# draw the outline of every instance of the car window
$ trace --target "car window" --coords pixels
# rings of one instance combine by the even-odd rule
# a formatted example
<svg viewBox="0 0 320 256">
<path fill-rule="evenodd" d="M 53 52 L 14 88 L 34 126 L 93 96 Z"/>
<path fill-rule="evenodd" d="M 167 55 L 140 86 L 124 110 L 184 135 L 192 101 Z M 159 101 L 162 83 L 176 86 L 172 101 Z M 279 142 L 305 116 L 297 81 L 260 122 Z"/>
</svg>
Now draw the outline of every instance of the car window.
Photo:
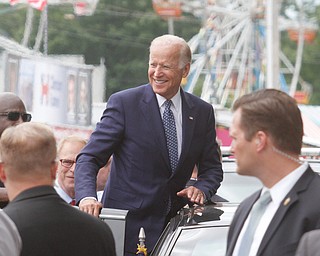
<svg viewBox="0 0 320 256">
<path fill-rule="evenodd" d="M 209 227 L 203 226 L 201 227 L 185 229 L 181 229 L 179 236 L 173 249 L 169 256 L 199 256 L 197 255 L 206 256 L 213 256 L 211 255 L 220 256 L 224 256 L 226 251 L 226 239 L 228 230 L 228 226 L 213 226 Z"/>
<path fill-rule="evenodd" d="M 217 193 L 218 196 L 221 197 L 229 202 L 235 203 L 239 203 L 262 187 L 262 183 L 256 177 L 240 175 L 236 172 L 237 165 L 234 160 L 226 160 L 222 162 L 222 166 L 224 173 L 223 181 L 222 181 Z"/>
<path fill-rule="evenodd" d="M 224 173 L 224 177 L 218 190 L 217 195 L 222 198 L 229 202 L 235 203 L 239 203 L 252 194 L 258 190 L 262 188 L 262 184 L 260 180 L 255 177 L 249 176 L 239 175 L 236 171 L 237 166 L 235 161 L 230 159 L 222 161 L 222 165 Z M 309 164 L 314 171 L 320 174 L 320 163 L 319 159 L 304 159 L 304 161 L 308 161 Z"/>
<path fill-rule="evenodd" d="M 216 194 L 232 203 L 239 203 L 249 196 L 262 187 L 262 184 L 257 178 L 248 176 L 242 176 L 236 173 L 229 172 L 225 172 L 223 180 L 220 187 L 217 192 L 218 193 Z"/>
</svg>

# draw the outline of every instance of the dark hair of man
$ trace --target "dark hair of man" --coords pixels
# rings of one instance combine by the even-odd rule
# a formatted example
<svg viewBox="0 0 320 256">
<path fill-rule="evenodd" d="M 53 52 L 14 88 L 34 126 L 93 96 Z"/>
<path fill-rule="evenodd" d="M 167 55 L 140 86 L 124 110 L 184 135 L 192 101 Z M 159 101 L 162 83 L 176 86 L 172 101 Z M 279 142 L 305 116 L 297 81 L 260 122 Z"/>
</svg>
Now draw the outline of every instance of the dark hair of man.
<svg viewBox="0 0 320 256">
<path fill-rule="evenodd" d="M 289 95 L 282 91 L 274 89 L 263 89 L 243 96 L 234 102 L 232 110 L 235 111 L 239 109 L 241 110 L 241 125 L 245 132 L 245 137 L 249 142 L 258 131 L 262 131 L 270 135 L 273 142 L 276 148 L 285 152 L 291 153 L 300 154 L 302 145 L 303 129 L 303 125 L 301 113 L 294 98 L 290 97 Z"/>
</svg>

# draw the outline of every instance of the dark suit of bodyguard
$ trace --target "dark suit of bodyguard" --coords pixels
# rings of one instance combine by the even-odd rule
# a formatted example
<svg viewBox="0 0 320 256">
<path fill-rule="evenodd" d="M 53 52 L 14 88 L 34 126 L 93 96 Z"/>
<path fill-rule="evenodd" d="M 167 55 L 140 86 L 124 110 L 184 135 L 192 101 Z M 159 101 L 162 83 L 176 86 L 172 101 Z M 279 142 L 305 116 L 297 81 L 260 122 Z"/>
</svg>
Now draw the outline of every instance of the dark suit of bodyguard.
<svg viewBox="0 0 320 256">
<path fill-rule="evenodd" d="M 280 205 L 265 234 L 258 250 L 257 255 L 262 256 L 272 255 L 277 256 L 294 255 L 300 239 L 305 232 L 320 228 L 320 211 L 318 206 L 320 202 L 319 197 L 320 189 L 320 176 L 309 167 L 288 194 Z M 230 228 L 228 240 L 229 249 L 226 255 L 231 256 L 241 229 L 254 203 L 257 199 L 261 191 L 258 191 L 245 200 L 239 207 Z"/>
<path fill-rule="evenodd" d="M 310 166 L 300 158 L 303 135 L 303 123 L 301 113 L 297 104 L 296 100 L 283 91 L 268 88 L 249 93 L 237 99 L 233 105 L 233 116 L 230 129 L 230 135 L 233 139 L 231 150 L 237 161 L 237 173 L 241 175 L 248 175 L 258 178 L 264 187 L 247 198 L 239 205 L 229 229 L 226 256 L 243 256 L 247 255 L 268 256 L 289 256 L 294 255 L 300 239 L 305 232 L 320 228 L 320 176 L 314 172 Z M 261 207 L 260 200 L 269 192 L 272 200 L 264 204 L 264 208 L 260 220 L 256 210 Z M 254 229 L 253 219 L 258 223 Z"/>
<path fill-rule="evenodd" d="M 185 205 L 188 199 L 197 203 L 203 202 L 204 197 L 209 198 L 216 193 L 222 179 L 222 169 L 216 141 L 215 122 L 214 112 L 212 106 L 195 96 L 185 92 L 180 89 L 181 78 L 186 76 L 189 70 L 190 62 L 186 68 L 174 70 L 174 81 L 180 74 L 180 78 L 173 94 L 170 98 L 178 94 L 181 99 L 182 135 L 181 152 L 178 165 L 175 171 L 171 171 L 162 119 L 156 94 L 166 97 L 166 91 L 161 91 L 170 79 L 170 65 L 166 66 L 166 61 L 161 60 L 164 54 L 164 60 L 169 59 L 168 63 L 179 62 L 179 55 L 172 59 L 172 55 L 180 52 L 181 44 L 186 45 L 183 39 L 171 35 L 167 35 L 158 40 L 157 49 L 150 49 L 149 78 L 151 83 L 117 93 L 111 96 L 101 119 L 86 146 L 78 156 L 75 173 L 76 195 L 77 202 L 86 197 L 96 197 L 95 178 L 100 167 L 104 165 L 109 157 L 113 155 L 111 170 L 104 193 L 102 201 L 104 207 L 130 210 L 127 217 L 125 248 L 127 253 L 135 254 L 137 246 L 139 230 L 143 227 L 146 233 L 146 246 L 150 252 L 160 235 L 169 217 L 173 216 L 179 209 Z M 192 173 L 194 165 L 198 166 L 198 181 L 189 190 L 183 190 Z M 161 73 L 157 70 L 150 79 L 150 70 L 161 65 Z M 178 198 L 177 194 L 178 191 L 182 191 Z"/>
</svg>

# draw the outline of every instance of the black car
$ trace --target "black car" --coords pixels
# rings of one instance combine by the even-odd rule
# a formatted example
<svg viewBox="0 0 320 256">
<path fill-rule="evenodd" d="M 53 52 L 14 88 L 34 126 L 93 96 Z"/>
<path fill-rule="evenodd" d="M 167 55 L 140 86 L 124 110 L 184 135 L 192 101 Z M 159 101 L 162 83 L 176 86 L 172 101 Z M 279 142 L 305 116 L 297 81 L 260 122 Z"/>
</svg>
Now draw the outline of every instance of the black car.
<svg viewBox="0 0 320 256">
<path fill-rule="evenodd" d="M 205 206 L 188 207 L 184 208 L 172 219 L 163 232 L 154 249 L 150 255 L 153 256 L 207 256 L 215 255 L 216 256 L 225 255 L 226 249 L 226 240 L 228 229 L 238 204 L 228 203 L 222 202 L 224 203 L 212 203 Z"/>
</svg>

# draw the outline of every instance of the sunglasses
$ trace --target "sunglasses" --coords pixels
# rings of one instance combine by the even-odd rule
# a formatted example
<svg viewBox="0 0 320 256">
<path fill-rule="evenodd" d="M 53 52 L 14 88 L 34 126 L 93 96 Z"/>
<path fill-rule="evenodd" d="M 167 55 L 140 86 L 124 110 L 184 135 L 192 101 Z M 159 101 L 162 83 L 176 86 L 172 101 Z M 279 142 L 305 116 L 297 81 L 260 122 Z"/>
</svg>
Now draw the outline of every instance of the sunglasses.
<svg viewBox="0 0 320 256">
<path fill-rule="evenodd" d="M 0 112 L 0 116 L 6 116 L 8 120 L 13 121 L 18 121 L 20 117 L 21 115 L 21 117 L 24 123 L 25 122 L 30 122 L 32 117 L 31 114 L 26 113 L 14 112 L 2 112 L 1 114 Z"/>
</svg>

